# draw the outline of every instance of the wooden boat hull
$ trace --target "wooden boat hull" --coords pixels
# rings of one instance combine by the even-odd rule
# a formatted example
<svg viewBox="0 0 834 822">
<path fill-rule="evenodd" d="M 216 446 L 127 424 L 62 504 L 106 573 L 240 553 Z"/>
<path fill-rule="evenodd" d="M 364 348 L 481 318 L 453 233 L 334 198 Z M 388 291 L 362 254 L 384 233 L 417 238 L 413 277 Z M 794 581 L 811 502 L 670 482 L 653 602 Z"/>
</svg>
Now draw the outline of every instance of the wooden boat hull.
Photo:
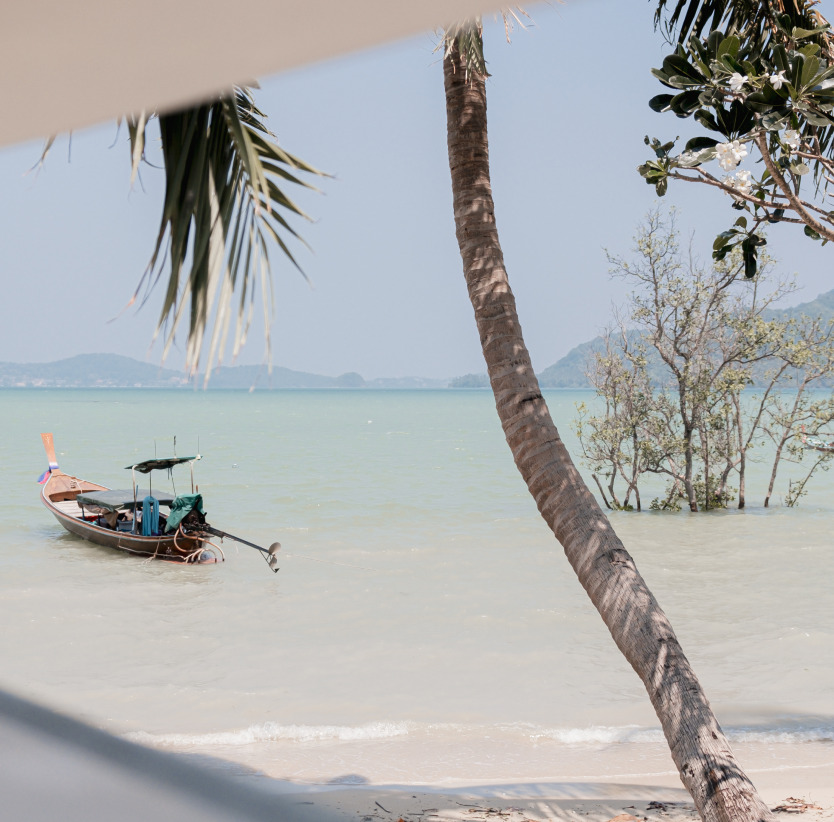
<svg viewBox="0 0 834 822">
<path fill-rule="evenodd" d="M 58 469 L 53 469 L 42 490 L 41 501 L 61 525 L 69 532 L 93 543 L 143 557 L 189 564 L 208 564 L 218 562 L 218 557 L 209 550 L 203 550 L 205 540 L 198 538 L 180 535 L 145 536 L 110 529 L 99 525 L 90 519 L 86 519 L 75 499 L 79 494 L 107 490 L 107 488 L 69 475 Z"/>
</svg>

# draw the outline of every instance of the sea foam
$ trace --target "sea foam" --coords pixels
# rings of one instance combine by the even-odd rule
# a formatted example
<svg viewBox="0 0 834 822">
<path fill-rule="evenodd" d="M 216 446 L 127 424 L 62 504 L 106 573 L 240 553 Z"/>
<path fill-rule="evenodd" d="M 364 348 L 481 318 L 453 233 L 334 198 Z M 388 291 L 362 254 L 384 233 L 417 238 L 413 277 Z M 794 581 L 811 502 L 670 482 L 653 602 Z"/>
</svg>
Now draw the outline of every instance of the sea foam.
<svg viewBox="0 0 834 822">
<path fill-rule="evenodd" d="M 126 738 L 141 744 L 182 748 L 195 747 L 240 746 L 267 743 L 370 742 L 409 736 L 440 741 L 463 737 L 497 740 L 523 737 L 535 744 L 553 743 L 564 746 L 598 746 L 665 743 L 661 728 L 632 725 L 547 728 L 522 723 L 490 726 L 449 723 L 427 724 L 405 721 L 379 721 L 357 726 L 345 725 L 303 725 L 268 722 L 236 730 L 199 734 L 156 734 L 140 731 L 127 734 Z M 788 724 L 771 727 L 729 727 L 724 730 L 731 742 L 750 744 L 798 744 L 811 742 L 834 743 L 834 725 L 821 720 L 819 725 Z"/>
<path fill-rule="evenodd" d="M 200 734 L 155 734 L 139 731 L 127 734 L 126 738 L 137 743 L 157 746 L 188 747 L 240 746 L 258 743 L 283 741 L 306 743 L 329 740 L 336 741 L 379 740 L 408 734 L 410 722 L 376 722 L 360 726 L 317 725 L 284 725 L 274 722 L 267 722 L 238 730 Z"/>
</svg>

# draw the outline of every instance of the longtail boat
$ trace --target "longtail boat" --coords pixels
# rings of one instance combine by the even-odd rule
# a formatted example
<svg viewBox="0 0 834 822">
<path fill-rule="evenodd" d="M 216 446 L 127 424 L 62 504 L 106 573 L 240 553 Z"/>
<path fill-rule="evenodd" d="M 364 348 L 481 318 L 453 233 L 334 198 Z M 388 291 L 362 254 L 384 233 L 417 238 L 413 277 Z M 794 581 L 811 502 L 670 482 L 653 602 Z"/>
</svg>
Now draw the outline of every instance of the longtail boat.
<svg viewBox="0 0 834 822">
<path fill-rule="evenodd" d="M 201 495 L 194 490 L 193 465 L 201 456 L 156 458 L 126 466 L 132 473 L 132 488 L 128 490 L 112 489 L 65 473 L 58 467 L 52 433 L 41 434 L 49 465 L 38 481 L 42 484 L 41 501 L 67 531 L 91 542 L 141 557 L 188 564 L 208 564 L 223 561 L 225 557 L 219 545 L 209 541 L 211 537 L 230 538 L 260 551 L 273 571 L 278 571 L 276 554 L 281 543 L 274 543 L 267 549 L 213 527 L 206 522 Z M 161 470 L 171 472 L 174 467 L 183 464 L 191 465 L 191 494 L 176 495 L 149 488 L 149 493 L 139 492 L 135 473 L 148 474 Z"/>
<path fill-rule="evenodd" d="M 801 438 L 803 445 L 808 448 L 823 452 L 834 452 L 834 441 L 829 441 L 827 442 L 817 437 L 806 435 L 804 427 L 802 429 Z"/>
</svg>

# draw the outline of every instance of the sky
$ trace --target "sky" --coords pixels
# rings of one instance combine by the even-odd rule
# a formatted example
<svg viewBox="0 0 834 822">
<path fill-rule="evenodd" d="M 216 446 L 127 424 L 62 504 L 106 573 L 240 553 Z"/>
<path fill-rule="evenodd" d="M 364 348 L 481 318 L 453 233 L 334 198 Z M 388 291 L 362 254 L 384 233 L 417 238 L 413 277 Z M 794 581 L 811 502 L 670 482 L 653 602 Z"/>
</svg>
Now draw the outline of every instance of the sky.
<svg viewBox="0 0 834 822">
<path fill-rule="evenodd" d="M 256 101 L 283 147 L 334 176 L 319 183 L 321 191 L 296 197 L 315 222 L 295 225 L 312 248 L 294 248 L 312 287 L 274 251 L 273 362 L 287 368 L 335 376 L 352 370 L 369 378 L 413 376 L 444 378 L 485 371 L 455 239 L 447 155 L 442 70 L 432 33 L 260 80 Z M 502 22 L 485 22 L 491 173 L 499 233 L 526 340 L 536 371 L 542 371 L 577 345 L 597 335 L 626 297 L 626 285 L 610 276 L 604 250 L 627 256 L 639 220 L 658 200 L 635 169 L 650 156 L 642 137 L 687 138 L 698 132 L 690 122 L 651 112 L 646 101 L 663 90 L 649 72 L 670 49 L 653 27 L 653 1 L 569 0 L 566 4 L 525 6 L 535 22 L 506 43 Z M 28 173 L 41 156 L 41 142 L 0 149 L 0 273 L 5 293 L 0 305 L 0 362 L 46 362 L 86 353 L 116 353 L 155 363 L 161 360 L 161 345 L 152 343 L 163 291 L 157 288 L 142 308 L 123 311 L 142 276 L 156 238 L 163 194 L 162 172 L 147 166 L 132 191 L 126 131 L 108 123 L 57 140 L 42 169 Z M 769 248 L 785 274 L 797 273 L 800 289 L 784 305 L 806 301 L 834 287 L 832 249 L 819 246 L 790 225 L 770 234 Z M 663 203 L 679 208 L 679 228 L 693 239 L 696 254 L 708 261 L 714 236 L 738 217 L 724 196 L 705 187 L 673 183 Z M 263 327 L 256 323 L 237 363 L 256 364 L 264 360 Z M 184 337 L 165 364 L 182 368 Z"/>
</svg>

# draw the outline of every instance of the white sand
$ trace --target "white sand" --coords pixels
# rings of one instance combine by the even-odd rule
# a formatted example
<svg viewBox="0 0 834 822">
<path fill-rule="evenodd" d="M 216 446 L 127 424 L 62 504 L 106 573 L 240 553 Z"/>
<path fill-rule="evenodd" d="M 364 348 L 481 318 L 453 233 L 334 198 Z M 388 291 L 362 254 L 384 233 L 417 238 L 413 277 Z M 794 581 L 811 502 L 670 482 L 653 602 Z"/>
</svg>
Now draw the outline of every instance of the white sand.
<svg viewBox="0 0 834 822">
<path fill-rule="evenodd" d="M 634 819 L 679 822 L 699 819 L 690 797 L 676 779 L 662 777 L 649 784 L 624 782 L 528 783 L 441 788 L 397 786 L 370 786 L 327 788 L 317 786 L 304 789 L 285 783 L 281 791 L 281 802 L 297 810 L 309 811 L 310 820 L 323 817 L 370 822 L 543 822 L 547 820 L 583 820 L 603 822 L 621 817 L 617 822 L 630 822 Z M 783 806 L 789 808 L 776 814 L 787 819 L 800 818 L 807 822 L 834 819 L 834 774 L 828 766 L 766 774 L 751 774 L 767 804 L 773 809 Z"/>
</svg>

